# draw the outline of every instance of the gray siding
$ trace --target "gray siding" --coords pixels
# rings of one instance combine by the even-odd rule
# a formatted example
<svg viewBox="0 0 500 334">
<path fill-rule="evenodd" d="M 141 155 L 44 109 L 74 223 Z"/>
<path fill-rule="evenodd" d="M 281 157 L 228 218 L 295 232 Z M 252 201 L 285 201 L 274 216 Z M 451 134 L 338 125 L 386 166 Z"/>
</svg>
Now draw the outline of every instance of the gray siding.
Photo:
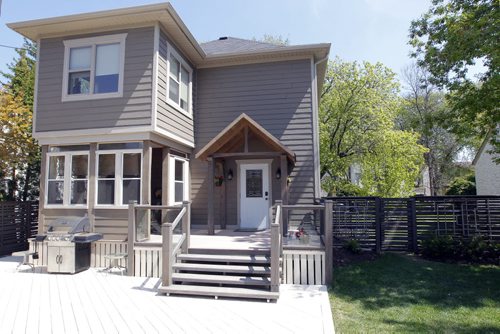
<svg viewBox="0 0 500 334">
<path fill-rule="evenodd" d="M 291 174 L 291 182 L 289 190 L 289 204 L 313 203 L 314 197 L 313 130 L 312 114 L 311 65 L 309 60 L 290 61 L 245 65 L 208 69 L 199 69 L 197 78 L 198 92 L 197 98 L 195 138 L 195 153 L 199 150 L 243 112 L 247 114 L 297 154 L 297 162 Z M 207 224 L 207 187 L 210 180 L 206 180 L 208 163 L 192 159 L 191 163 L 192 215 L 194 224 Z M 226 182 L 228 203 L 228 224 L 236 224 L 237 205 L 236 180 Z M 279 197 L 279 186 L 273 177 L 278 165 L 277 159 L 272 165 L 273 191 L 273 201 Z M 216 192 L 216 225 L 220 216 L 219 196 Z M 232 168 L 236 176 L 236 168 L 233 161 L 227 161 L 228 168 Z"/>
<path fill-rule="evenodd" d="M 477 195 L 500 195 L 500 165 L 494 163 L 493 158 L 495 157 L 488 153 L 492 148 L 489 142 L 484 148 L 475 166 L 476 183 Z"/>
<path fill-rule="evenodd" d="M 124 84 L 122 98 L 113 98 L 66 102 L 61 102 L 64 58 L 64 40 L 69 38 L 62 38 L 41 39 L 40 52 L 37 113 L 36 118 L 36 132 L 117 127 L 140 126 L 151 125 L 152 68 L 154 43 L 154 27 L 148 27 L 80 36 L 71 36 L 70 39 L 127 32 L 125 47 Z"/>
<path fill-rule="evenodd" d="M 190 142 L 194 142 L 193 118 L 181 112 L 167 103 L 167 92 L 166 92 L 168 76 L 167 69 L 167 37 L 161 30 L 160 35 L 159 51 L 158 68 L 158 80 L 157 103 L 157 126 L 160 128 L 170 132 Z M 196 82 L 195 78 L 194 67 L 190 66 L 193 68 L 193 101 L 194 99 L 196 90 L 194 83 Z M 176 53 L 181 54 L 177 49 Z"/>
</svg>

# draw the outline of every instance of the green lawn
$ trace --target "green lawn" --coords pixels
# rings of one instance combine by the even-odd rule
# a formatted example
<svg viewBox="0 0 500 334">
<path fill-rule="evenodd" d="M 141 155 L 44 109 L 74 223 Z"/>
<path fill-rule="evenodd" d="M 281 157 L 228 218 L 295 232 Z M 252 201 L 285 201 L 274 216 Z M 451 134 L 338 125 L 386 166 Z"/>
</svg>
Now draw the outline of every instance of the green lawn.
<svg viewBox="0 0 500 334">
<path fill-rule="evenodd" d="M 341 333 L 495 333 L 500 333 L 500 266 L 477 266 L 450 264 L 426 261 L 406 255 L 386 254 L 375 260 L 356 263 L 334 269 L 334 285 L 330 292 L 330 299 L 336 332 Z"/>
</svg>

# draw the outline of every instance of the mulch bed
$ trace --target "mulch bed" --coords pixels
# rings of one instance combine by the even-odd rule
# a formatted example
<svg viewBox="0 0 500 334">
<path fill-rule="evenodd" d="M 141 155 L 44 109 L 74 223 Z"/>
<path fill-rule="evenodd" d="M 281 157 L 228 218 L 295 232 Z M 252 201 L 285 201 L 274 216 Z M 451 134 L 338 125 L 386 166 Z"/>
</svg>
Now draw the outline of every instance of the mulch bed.
<svg viewBox="0 0 500 334">
<path fill-rule="evenodd" d="M 363 251 L 359 254 L 355 254 L 348 250 L 341 248 L 334 248 L 333 253 L 333 265 L 337 267 L 338 266 L 345 266 L 354 263 L 365 261 L 372 261 L 380 257 L 374 252 L 367 251 Z"/>
</svg>

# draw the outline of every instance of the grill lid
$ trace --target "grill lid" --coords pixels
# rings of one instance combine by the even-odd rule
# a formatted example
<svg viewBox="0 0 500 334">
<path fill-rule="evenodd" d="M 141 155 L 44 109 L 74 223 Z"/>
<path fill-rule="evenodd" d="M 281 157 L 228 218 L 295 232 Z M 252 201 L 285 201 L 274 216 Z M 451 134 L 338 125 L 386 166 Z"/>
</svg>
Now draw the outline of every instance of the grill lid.
<svg viewBox="0 0 500 334">
<path fill-rule="evenodd" d="M 89 232 L 90 226 L 88 216 L 82 217 L 64 217 L 56 219 L 55 221 L 48 226 L 48 233 L 61 233 L 72 234 L 84 232 Z"/>
</svg>

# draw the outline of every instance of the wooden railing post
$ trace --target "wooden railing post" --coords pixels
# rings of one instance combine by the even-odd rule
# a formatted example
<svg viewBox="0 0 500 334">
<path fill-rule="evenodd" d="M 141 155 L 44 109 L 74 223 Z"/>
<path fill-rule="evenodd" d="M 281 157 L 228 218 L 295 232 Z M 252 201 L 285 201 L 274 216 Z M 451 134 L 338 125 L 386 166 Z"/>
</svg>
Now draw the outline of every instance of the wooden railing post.
<svg viewBox="0 0 500 334">
<path fill-rule="evenodd" d="M 324 228 L 325 234 L 324 238 L 325 250 L 325 282 L 327 285 L 331 285 L 333 281 L 333 201 L 329 200 L 325 200 L 324 211 Z"/>
<path fill-rule="evenodd" d="M 278 210 L 278 205 L 280 208 L 281 212 L 281 216 L 280 218 L 281 222 L 283 222 L 283 215 L 286 210 L 284 209 L 282 205 L 283 205 L 283 201 L 281 200 L 276 200 L 275 203 L 276 210 Z M 280 228 L 283 228 L 283 224 L 281 223 L 280 224 Z M 284 232 L 282 231 L 279 232 L 283 234 L 281 235 L 284 235 Z M 278 223 L 275 219 L 274 222 Z M 275 217 L 277 217 L 277 212 L 276 215 Z"/>
<path fill-rule="evenodd" d="M 128 276 L 134 276 L 135 272 L 135 263 L 134 261 L 135 257 L 134 250 L 134 246 L 136 235 L 135 237 L 136 228 L 135 230 L 136 220 L 136 211 L 135 206 L 137 205 L 137 201 L 130 201 L 128 209 L 128 238 L 127 255 L 128 253 L 127 260 L 128 263 L 127 268 L 127 272 Z"/>
<path fill-rule="evenodd" d="M 171 261 L 173 248 L 173 228 L 172 223 L 164 223 L 162 226 L 162 286 L 170 286 L 172 283 L 172 265 Z"/>
<path fill-rule="evenodd" d="M 272 222 L 271 227 L 271 292 L 279 292 L 280 278 L 279 276 L 280 274 L 280 225 L 281 224 Z M 281 206 L 277 204 L 276 209 L 276 216 L 278 219 L 281 214 Z"/>
<path fill-rule="evenodd" d="M 408 232 L 408 250 L 416 253 L 418 250 L 417 237 L 416 214 L 416 200 L 413 196 L 413 198 L 408 198 L 407 203 L 407 210 Z"/>
<path fill-rule="evenodd" d="M 185 233 L 186 237 L 182 247 L 182 252 L 187 254 L 190 246 L 190 225 L 191 216 L 190 218 L 191 208 L 191 203 L 188 201 L 183 201 L 183 205 L 186 209 L 186 211 L 183 217 L 182 222 L 182 232 Z"/>
</svg>

